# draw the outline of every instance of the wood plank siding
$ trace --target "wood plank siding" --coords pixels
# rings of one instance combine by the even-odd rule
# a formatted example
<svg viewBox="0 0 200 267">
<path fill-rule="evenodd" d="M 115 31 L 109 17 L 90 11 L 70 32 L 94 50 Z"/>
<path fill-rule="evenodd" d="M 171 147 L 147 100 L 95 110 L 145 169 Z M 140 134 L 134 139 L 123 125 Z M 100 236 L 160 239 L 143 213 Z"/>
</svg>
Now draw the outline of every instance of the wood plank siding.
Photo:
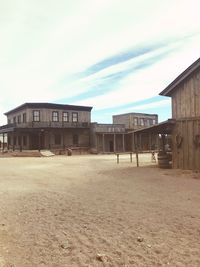
<svg viewBox="0 0 200 267">
<path fill-rule="evenodd" d="M 172 143 L 173 141 L 173 168 L 187 169 L 196 170 L 200 170 L 200 137 L 199 139 L 200 133 L 200 116 L 199 118 L 187 119 L 177 120 L 173 132 L 172 139 L 173 137 Z"/>
<path fill-rule="evenodd" d="M 196 72 L 178 86 L 176 90 L 172 93 L 172 118 L 174 119 L 185 118 L 196 117 L 200 117 L 200 70 Z"/>
</svg>

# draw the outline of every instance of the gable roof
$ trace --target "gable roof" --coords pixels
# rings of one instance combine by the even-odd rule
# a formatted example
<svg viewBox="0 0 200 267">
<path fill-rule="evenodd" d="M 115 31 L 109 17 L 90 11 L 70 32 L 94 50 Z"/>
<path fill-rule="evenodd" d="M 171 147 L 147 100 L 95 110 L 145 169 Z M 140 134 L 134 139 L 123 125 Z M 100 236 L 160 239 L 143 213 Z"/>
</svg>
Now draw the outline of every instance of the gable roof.
<svg viewBox="0 0 200 267">
<path fill-rule="evenodd" d="M 199 58 L 184 71 L 173 81 L 161 92 L 160 91 L 159 95 L 167 96 L 171 96 L 174 91 L 175 89 L 176 91 L 177 86 L 192 74 L 200 68 L 200 58 Z"/>
<path fill-rule="evenodd" d="M 83 111 L 91 111 L 92 107 L 85 106 L 67 105 L 63 104 L 47 103 L 25 103 L 3 114 L 8 115 L 14 112 L 17 112 L 26 108 L 39 109 L 43 108 L 48 109 L 57 109 L 66 110 Z"/>
</svg>

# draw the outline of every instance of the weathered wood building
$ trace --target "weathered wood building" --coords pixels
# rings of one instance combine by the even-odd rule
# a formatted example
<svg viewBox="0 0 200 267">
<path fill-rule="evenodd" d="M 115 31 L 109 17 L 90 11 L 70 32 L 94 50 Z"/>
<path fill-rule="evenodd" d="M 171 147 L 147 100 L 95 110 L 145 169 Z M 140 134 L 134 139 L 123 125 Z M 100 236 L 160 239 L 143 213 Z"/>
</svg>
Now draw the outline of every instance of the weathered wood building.
<svg viewBox="0 0 200 267">
<path fill-rule="evenodd" d="M 53 149 L 78 146 L 88 148 L 90 147 L 90 133 L 91 111 L 92 107 L 79 106 L 45 103 L 26 103 L 5 113 L 7 117 L 7 124 L 0 127 L 0 132 L 3 136 L 7 135 L 7 147 L 14 150 L 17 149 L 28 149 L 32 150 L 37 149 Z"/>
<path fill-rule="evenodd" d="M 127 135 L 126 133 L 124 124 L 107 124 L 91 123 L 91 133 L 90 137 L 91 143 L 91 148 L 95 149 L 98 152 L 96 153 L 123 152 L 127 150 L 126 145 L 126 139 Z"/>
<path fill-rule="evenodd" d="M 196 169 L 200 170 L 200 58 L 196 61 L 183 72 L 170 84 L 160 93 L 160 95 L 172 97 L 172 117 L 176 122 L 174 127 L 172 131 L 172 136 L 173 150 L 172 148 L 173 166 L 174 168 L 189 169 Z"/>
<path fill-rule="evenodd" d="M 127 135 L 126 138 L 126 150 L 130 151 L 134 151 L 135 149 L 134 138 L 134 134 L 133 132 L 137 130 L 142 129 L 158 124 L 158 115 L 156 114 L 136 113 L 127 113 L 125 114 L 113 115 L 113 123 L 124 124 Z M 149 132 L 141 132 L 138 136 L 138 147 L 136 147 L 140 150 L 151 150 L 152 147 L 157 147 L 158 141 L 157 135 L 153 133 Z M 127 133 L 132 132 L 132 135 Z"/>
</svg>

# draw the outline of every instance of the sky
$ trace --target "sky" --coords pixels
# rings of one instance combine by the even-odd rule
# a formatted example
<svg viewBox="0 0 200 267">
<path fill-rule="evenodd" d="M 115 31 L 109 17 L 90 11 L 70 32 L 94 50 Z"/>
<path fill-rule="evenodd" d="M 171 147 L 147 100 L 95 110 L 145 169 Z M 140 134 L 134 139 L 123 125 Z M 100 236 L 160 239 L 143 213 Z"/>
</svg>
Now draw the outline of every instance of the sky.
<svg viewBox="0 0 200 267">
<path fill-rule="evenodd" d="M 157 95 L 184 70 L 192 63 L 199 58 L 200 42 L 200 19 L 199 12 L 200 0 L 85 0 L 0 0 L 0 125 L 7 123 L 4 113 L 26 102 L 45 102 L 88 106 L 92 106 L 92 120 L 101 123 L 112 123 L 112 115 L 133 112 L 158 114 L 160 122 L 171 117 L 171 99 Z"/>
</svg>

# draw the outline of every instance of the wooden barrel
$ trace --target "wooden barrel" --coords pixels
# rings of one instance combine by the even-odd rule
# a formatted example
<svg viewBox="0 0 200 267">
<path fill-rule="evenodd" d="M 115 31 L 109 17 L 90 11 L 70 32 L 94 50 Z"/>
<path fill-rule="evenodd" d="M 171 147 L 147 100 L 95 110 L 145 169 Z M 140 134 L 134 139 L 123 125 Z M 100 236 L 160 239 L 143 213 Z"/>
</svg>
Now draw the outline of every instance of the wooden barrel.
<svg viewBox="0 0 200 267">
<path fill-rule="evenodd" d="M 159 152 L 157 157 L 158 159 L 158 166 L 161 168 L 170 168 L 169 160 L 169 156 L 165 153 L 159 154 Z"/>
</svg>

